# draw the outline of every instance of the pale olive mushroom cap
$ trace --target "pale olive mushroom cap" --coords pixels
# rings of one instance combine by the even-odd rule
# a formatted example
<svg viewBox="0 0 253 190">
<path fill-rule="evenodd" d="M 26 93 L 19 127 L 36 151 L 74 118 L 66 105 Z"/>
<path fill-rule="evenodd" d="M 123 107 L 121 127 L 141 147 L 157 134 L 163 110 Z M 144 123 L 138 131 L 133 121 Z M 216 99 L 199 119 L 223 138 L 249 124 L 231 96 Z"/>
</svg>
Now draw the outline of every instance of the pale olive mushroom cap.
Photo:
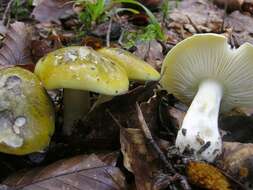
<svg viewBox="0 0 253 190">
<path fill-rule="evenodd" d="M 16 67 L 3 69 L 0 70 L 0 152 L 12 154 L 21 155 L 41 151 L 49 145 L 50 139 L 54 131 L 54 111 L 52 103 L 44 88 L 42 86 L 36 75 L 27 70 Z"/>
<path fill-rule="evenodd" d="M 169 52 L 164 60 L 162 68 L 162 77 L 160 82 L 162 86 L 182 101 L 186 103 L 190 103 L 198 90 L 199 84 L 205 80 L 210 79 L 218 82 L 223 87 L 223 97 L 221 106 L 221 110 L 224 111 L 228 110 L 234 107 L 243 106 L 253 106 L 253 47 L 250 43 L 245 43 L 237 49 L 231 49 L 227 42 L 227 40 L 224 36 L 216 34 L 197 34 L 180 42 L 173 48 Z"/>
<path fill-rule="evenodd" d="M 160 79 L 160 74 L 151 66 L 146 62 L 129 52 L 119 48 L 103 48 L 98 50 L 96 50 L 104 56 L 112 60 L 114 63 L 119 65 L 124 68 L 127 72 L 128 76 L 130 80 L 149 81 L 155 81 Z"/>
<path fill-rule="evenodd" d="M 105 58 L 95 51 L 90 48 L 86 47 L 72 46 L 73 47 L 68 47 L 57 50 L 48 54 L 44 58 L 40 59 L 35 68 L 35 72 L 39 77 L 47 89 L 52 89 L 63 88 L 83 90 L 95 92 L 104 94 L 109 95 L 114 95 L 121 94 L 127 91 L 129 83 L 126 73 L 123 69 L 113 63 L 108 59 Z"/>
</svg>

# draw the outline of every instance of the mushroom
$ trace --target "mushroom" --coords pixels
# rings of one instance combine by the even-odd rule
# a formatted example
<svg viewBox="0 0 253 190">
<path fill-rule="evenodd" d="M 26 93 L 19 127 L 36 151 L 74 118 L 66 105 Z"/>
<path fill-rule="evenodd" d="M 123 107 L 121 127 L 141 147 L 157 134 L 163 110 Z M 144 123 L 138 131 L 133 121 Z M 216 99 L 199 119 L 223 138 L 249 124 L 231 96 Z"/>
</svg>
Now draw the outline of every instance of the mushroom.
<svg viewBox="0 0 253 190">
<path fill-rule="evenodd" d="M 0 151 L 6 153 L 20 155 L 41 151 L 48 146 L 51 137 L 54 131 L 54 111 L 52 103 L 44 88 L 42 86 L 36 75 L 27 70 L 16 67 L 1 69 L 0 72 Z"/>
<path fill-rule="evenodd" d="M 88 111 L 90 107 L 89 100 L 89 91 L 107 95 L 118 95 L 127 91 L 129 83 L 126 73 L 122 68 L 102 56 L 91 48 L 78 46 L 73 46 L 60 49 L 50 53 L 41 59 L 40 59 L 35 68 L 35 72 L 39 77 L 46 88 L 47 89 L 55 89 L 64 88 L 64 116 L 63 133 L 68 136 L 71 135 L 74 123 L 85 115 Z"/>
<path fill-rule="evenodd" d="M 224 36 L 215 34 L 197 34 L 184 40 L 171 49 L 164 60 L 162 68 L 162 77 L 160 83 L 165 89 L 174 94 L 177 98 L 183 102 L 188 103 L 192 102 L 187 112 L 176 138 L 176 145 L 181 152 L 188 151 L 192 152 L 196 159 L 212 162 L 222 152 L 222 143 L 218 127 L 218 118 L 220 106 L 222 112 L 229 111 L 232 107 L 247 106 L 253 106 L 253 46 L 248 43 L 243 44 L 239 49 L 231 49 L 227 42 L 227 40 Z"/>
<path fill-rule="evenodd" d="M 154 68 L 144 61 L 133 54 L 129 52 L 119 48 L 102 48 L 98 50 L 96 50 L 100 53 L 105 57 L 109 59 L 116 64 L 120 65 L 120 66 L 126 70 L 128 77 L 131 80 L 146 81 L 155 81 L 160 79 L 160 75 Z"/>
<path fill-rule="evenodd" d="M 128 76 L 129 80 L 146 81 L 156 81 L 160 79 L 160 74 L 151 66 L 146 62 L 139 58 L 133 54 L 125 50 L 118 48 L 111 48 L 106 47 L 96 50 L 103 56 L 109 59 L 114 63 L 118 65 L 123 68 L 126 72 Z M 97 100 L 93 105 L 90 111 L 91 111 L 98 105 L 111 100 L 113 98 L 112 96 L 104 95 L 100 95 Z"/>
</svg>

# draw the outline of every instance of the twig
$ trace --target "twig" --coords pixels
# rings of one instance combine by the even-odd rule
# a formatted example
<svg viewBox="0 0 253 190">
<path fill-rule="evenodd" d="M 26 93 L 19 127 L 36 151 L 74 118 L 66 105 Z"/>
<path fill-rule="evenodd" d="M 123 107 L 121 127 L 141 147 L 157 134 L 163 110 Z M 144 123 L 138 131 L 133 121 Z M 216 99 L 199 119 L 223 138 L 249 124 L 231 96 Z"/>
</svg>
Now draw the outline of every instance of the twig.
<svg viewBox="0 0 253 190">
<path fill-rule="evenodd" d="M 148 142 L 158 154 L 161 161 L 165 164 L 166 170 L 167 168 L 170 173 L 176 173 L 175 169 L 172 166 L 168 161 L 166 157 L 157 144 L 154 140 L 150 131 L 145 120 L 141 110 L 138 103 L 136 103 L 136 107 L 138 115 L 138 119 L 139 119 L 141 125 L 140 125 L 145 137 L 147 138 Z"/>
<path fill-rule="evenodd" d="M 118 40 L 118 42 L 122 47 L 123 45 L 123 41 L 122 43 L 125 31 L 123 28 L 122 31 Z"/>
<path fill-rule="evenodd" d="M 172 177 L 172 181 L 179 181 L 181 186 L 183 189 L 184 190 L 191 190 L 190 184 L 189 186 L 187 179 L 186 178 L 186 177 L 181 175 L 177 173 L 178 174 L 176 174 Z"/>
<path fill-rule="evenodd" d="M 201 31 L 199 29 L 196 25 L 187 14 L 186 16 L 190 23 L 196 31 L 197 33 L 201 33 Z"/>
<path fill-rule="evenodd" d="M 8 3 L 6 8 L 4 12 L 2 20 L 4 25 L 7 26 L 8 26 L 9 23 L 10 13 L 11 6 L 14 1 L 15 0 L 10 0 Z"/>
<path fill-rule="evenodd" d="M 176 172 L 176 171 L 173 167 L 169 162 L 166 157 L 157 144 L 154 140 L 150 131 L 145 120 L 139 105 L 136 101 L 136 106 L 138 117 L 139 120 L 141 125 L 140 125 L 145 137 L 148 141 L 148 142 L 158 154 L 160 159 L 165 165 L 165 166 L 169 173 L 174 174 L 171 178 L 175 181 L 179 181 L 182 188 L 182 190 L 191 190 L 191 188 L 187 181 L 185 177 Z"/>
<path fill-rule="evenodd" d="M 223 18 L 221 27 L 220 32 L 223 33 L 224 31 L 225 19 L 227 15 L 228 3 L 228 1 L 225 1 L 225 5 Z"/>
<path fill-rule="evenodd" d="M 149 56 L 151 46 L 151 42 L 149 40 L 148 45 L 148 47 L 146 51 L 144 57 L 144 59 L 146 62 Z"/>
<path fill-rule="evenodd" d="M 109 109 L 106 109 L 106 111 L 111 117 L 116 124 L 117 124 L 119 128 L 123 128 L 123 127 L 118 120 L 117 118 L 116 120 L 116 118 L 111 112 Z"/>
<path fill-rule="evenodd" d="M 112 18 L 110 18 L 107 32 L 106 37 L 106 46 L 109 47 L 110 47 L 110 38 L 111 30 L 112 22 Z"/>
</svg>

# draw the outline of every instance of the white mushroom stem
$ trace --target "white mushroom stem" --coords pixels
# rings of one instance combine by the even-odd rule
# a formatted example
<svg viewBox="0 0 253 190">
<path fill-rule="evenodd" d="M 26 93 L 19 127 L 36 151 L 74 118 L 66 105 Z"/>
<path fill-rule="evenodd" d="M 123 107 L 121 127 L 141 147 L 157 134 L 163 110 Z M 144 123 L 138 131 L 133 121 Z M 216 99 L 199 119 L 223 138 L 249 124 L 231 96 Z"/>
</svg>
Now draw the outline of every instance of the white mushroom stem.
<svg viewBox="0 0 253 190">
<path fill-rule="evenodd" d="M 90 101 L 89 92 L 87 91 L 78 90 L 68 89 L 64 89 L 64 119 L 63 130 L 63 134 L 68 136 L 71 135 L 71 134 L 76 123 L 79 120 L 88 113 L 88 112 L 90 108 Z"/>
<path fill-rule="evenodd" d="M 223 92 L 222 86 L 217 82 L 210 80 L 204 80 L 200 85 L 197 93 L 192 103 L 189 108 L 183 121 L 182 126 L 178 133 L 176 140 L 176 145 L 181 152 L 188 151 L 192 152 L 197 160 L 205 160 L 211 162 L 221 153 L 222 147 L 222 143 L 218 128 L 218 119 L 220 103 L 222 98 Z"/>
</svg>

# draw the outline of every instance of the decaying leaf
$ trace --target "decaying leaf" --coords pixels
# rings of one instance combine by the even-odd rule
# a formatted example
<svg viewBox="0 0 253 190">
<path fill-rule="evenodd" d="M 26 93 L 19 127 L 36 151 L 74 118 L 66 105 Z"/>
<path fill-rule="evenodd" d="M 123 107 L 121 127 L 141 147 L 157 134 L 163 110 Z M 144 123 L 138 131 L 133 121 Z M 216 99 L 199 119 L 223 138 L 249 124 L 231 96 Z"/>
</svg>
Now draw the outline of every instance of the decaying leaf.
<svg viewBox="0 0 253 190">
<path fill-rule="evenodd" d="M 42 0 L 34 9 L 32 13 L 32 15 L 37 21 L 42 22 L 51 22 L 60 23 L 59 19 L 70 15 L 73 14 L 73 9 L 72 9 L 74 1 L 68 0 Z"/>
<path fill-rule="evenodd" d="M 31 49 L 30 47 L 31 43 L 31 39 L 30 32 L 25 24 L 21 22 L 16 22 L 12 24 L 11 24 L 6 34 L 4 39 L 2 48 L 0 50 L 0 65 L 4 66 L 11 65 L 30 64 L 32 63 L 31 54 Z"/>
<path fill-rule="evenodd" d="M 158 179 L 158 175 L 162 176 L 161 173 L 159 174 L 160 162 L 156 155 L 153 154 L 149 147 L 147 147 L 146 141 L 142 131 L 140 129 L 126 128 L 121 128 L 120 133 L 121 150 L 124 156 L 124 166 L 130 171 L 134 174 L 136 186 L 138 190 L 151 190 L 155 189 L 156 184 L 159 180 Z M 167 186 L 169 182 L 167 179 Z M 163 182 L 166 183 L 166 181 Z"/>
<path fill-rule="evenodd" d="M 224 8 L 226 7 L 228 11 L 240 10 L 242 5 L 244 1 L 245 0 L 214 0 L 213 2 L 219 6 Z"/>
<path fill-rule="evenodd" d="M 223 154 L 221 159 L 220 160 L 220 164 L 227 172 L 233 176 L 242 183 L 249 188 L 253 186 L 253 144 L 245 144 L 234 142 L 225 142 L 223 146 Z"/>
<path fill-rule="evenodd" d="M 163 52 L 163 48 L 160 43 L 159 43 L 155 40 L 153 40 L 149 42 L 141 42 L 136 44 L 136 46 L 137 50 L 133 53 L 135 54 L 142 59 L 146 60 L 149 64 L 151 64 L 154 68 L 159 69 L 161 68 L 161 65 L 164 57 Z"/>
<path fill-rule="evenodd" d="M 22 190 L 50 190 L 54 189 L 56 190 L 60 189 L 77 190 L 117 190 L 122 190 L 126 189 L 125 180 L 124 176 L 121 172 L 115 165 L 115 159 L 118 154 L 112 154 L 100 156 L 98 155 L 92 154 L 90 155 L 85 155 L 79 156 L 66 160 L 59 161 L 43 168 L 34 169 L 30 171 L 26 172 L 22 174 L 17 174 L 5 180 L 3 184 L 8 186 L 14 188 Z"/>
<path fill-rule="evenodd" d="M 195 186 L 201 187 L 205 189 L 212 190 L 230 190 L 231 188 L 229 183 L 227 179 L 218 169 L 213 166 L 206 163 L 190 161 L 188 165 L 187 166 L 187 172 L 188 178 L 192 184 L 197 185 Z"/>
<path fill-rule="evenodd" d="M 232 28 L 233 32 L 232 34 L 234 38 L 233 39 L 233 40 L 235 42 L 231 43 L 238 47 L 239 46 L 246 42 L 253 43 L 253 36 L 252 38 L 253 30 L 253 21 L 251 16 L 242 14 L 238 11 L 235 11 L 229 15 L 225 18 L 225 24 L 224 22 L 225 27 L 227 27 Z"/>
<path fill-rule="evenodd" d="M 252 117 L 250 117 L 243 115 L 235 115 L 231 116 L 221 117 L 221 118 L 219 122 L 219 127 L 223 132 L 223 138 L 222 136 L 223 141 L 235 142 L 248 143 L 253 143 L 253 137 L 252 139 L 253 133 L 253 121 Z"/>
<path fill-rule="evenodd" d="M 187 0 L 189 1 L 184 1 L 180 4 L 179 8 L 174 10 L 169 16 L 169 17 L 172 21 L 169 25 L 170 28 L 172 28 L 176 29 L 179 34 L 183 35 L 187 35 L 186 32 L 187 31 L 191 33 L 204 32 L 220 32 L 221 26 L 222 26 L 223 18 L 224 13 L 211 3 L 211 1 L 203 0 L 204 1 L 192 0 Z M 181 31 L 184 30 L 185 32 Z"/>
</svg>

